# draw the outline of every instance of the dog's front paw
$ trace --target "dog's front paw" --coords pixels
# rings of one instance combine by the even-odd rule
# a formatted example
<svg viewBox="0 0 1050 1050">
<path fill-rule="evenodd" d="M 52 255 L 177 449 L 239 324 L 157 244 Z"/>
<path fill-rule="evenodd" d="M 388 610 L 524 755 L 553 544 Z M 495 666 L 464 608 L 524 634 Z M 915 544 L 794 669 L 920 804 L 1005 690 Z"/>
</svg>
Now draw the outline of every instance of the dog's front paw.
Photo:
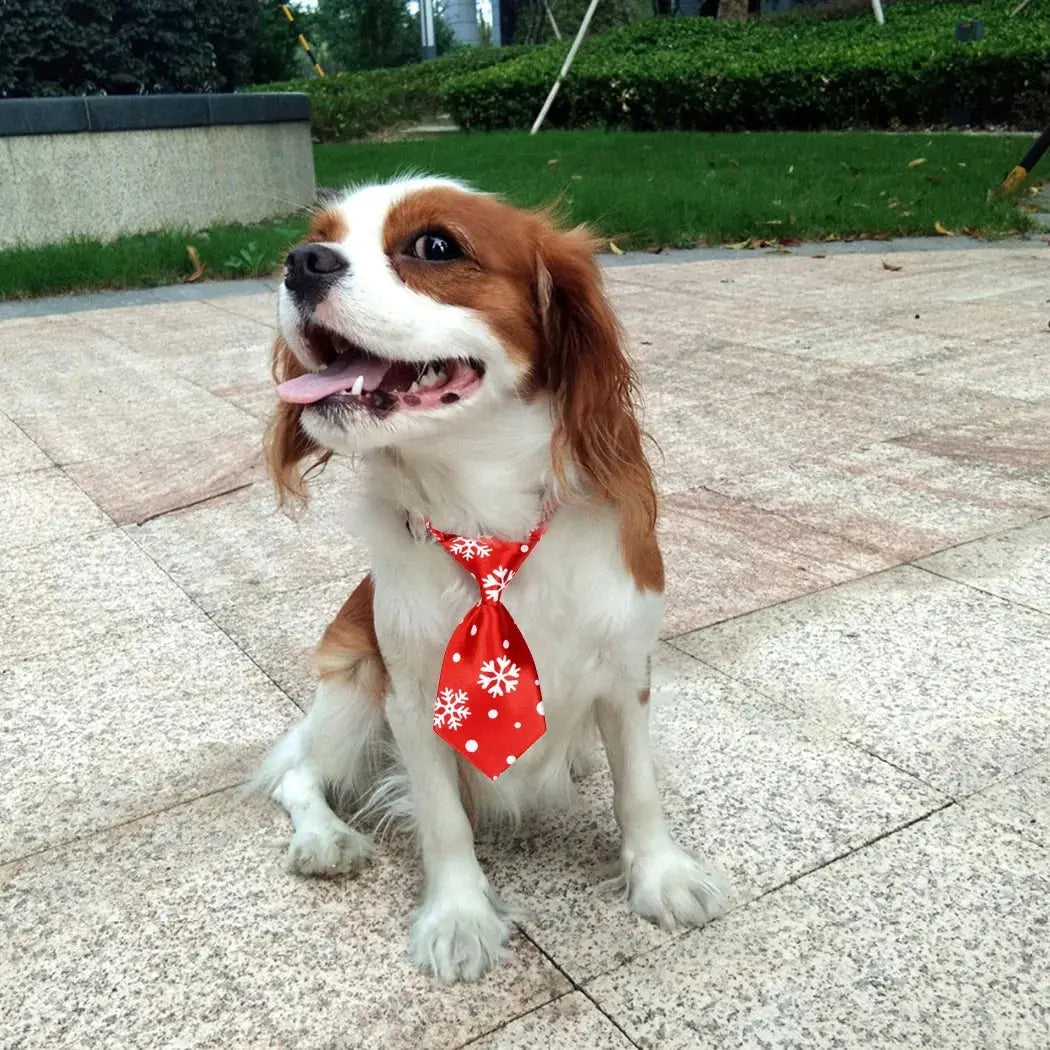
<svg viewBox="0 0 1050 1050">
<path fill-rule="evenodd" d="M 670 841 L 665 846 L 624 859 L 626 885 L 630 906 L 636 913 L 667 930 L 680 926 L 687 927 L 700 926 L 723 912 L 726 903 L 727 887 L 724 878 L 692 854 Z"/>
<path fill-rule="evenodd" d="M 298 874 L 323 877 L 355 872 L 371 857 L 373 850 L 372 843 L 366 836 L 337 820 L 322 825 L 305 827 L 295 832 L 289 846 L 287 860 L 289 870 Z"/>
<path fill-rule="evenodd" d="M 445 894 L 423 904 L 414 917 L 410 941 L 413 960 L 421 968 L 446 983 L 478 980 L 506 955 L 504 947 L 510 932 L 510 924 L 482 891 L 468 896 L 457 894 Z"/>
</svg>

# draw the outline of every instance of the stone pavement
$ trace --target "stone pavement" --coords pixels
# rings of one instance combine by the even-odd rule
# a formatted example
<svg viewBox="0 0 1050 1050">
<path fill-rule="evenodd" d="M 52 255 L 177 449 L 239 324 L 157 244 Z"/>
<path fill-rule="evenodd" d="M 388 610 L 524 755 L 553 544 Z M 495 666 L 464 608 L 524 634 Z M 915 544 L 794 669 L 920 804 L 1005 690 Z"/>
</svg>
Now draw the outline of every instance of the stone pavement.
<svg viewBox="0 0 1050 1050">
<path fill-rule="evenodd" d="M 318 481 L 313 509 L 298 523 L 277 515 L 258 461 L 259 436 L 272 398 L 264 348 L 273 331 L 272 292 L 222 286 L 64 304 L 61 313 L 0 321 L 0 706 L 4 758 L 0 766 L 0 1047 L 33 1047 L 530 1048 L 1047 1048 L 1050 1034 L 1050 249 L 1037 242 L 972 250 L 755 256 L 610 267 L 609 282 L 639 363 L 663 496 L 663 540 L 671 579 L 653 710 L 669 814 L 681 840 L 719 861 L 734 880 L 733 910 L 704 930 L 670 936 L 646 925 L 596 889 L 618 849 L 606 767 L 598 760 L 572 813 L 549 815 L 479 849 L 494 884 L 525 912 L 507 964 L 479 985 L 441 988 L 407 966 L 407 923 L 420 883 L 411 845 L 393 839 L 358 880 L 302 881 L 283 870 L 288 821 L 274 804 L 242 797 L 245 775 L 310 697 L 309 649 L 366 564 L 338 522 L 351 465 L 340 460 Z"/>
</svg>

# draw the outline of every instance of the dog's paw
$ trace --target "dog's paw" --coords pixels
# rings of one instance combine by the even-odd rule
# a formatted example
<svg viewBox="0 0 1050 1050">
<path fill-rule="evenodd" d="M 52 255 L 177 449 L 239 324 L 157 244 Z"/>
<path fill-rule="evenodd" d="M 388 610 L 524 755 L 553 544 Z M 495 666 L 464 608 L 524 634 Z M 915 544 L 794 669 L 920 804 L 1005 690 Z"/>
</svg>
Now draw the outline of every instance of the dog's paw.
<svg viewBox="0 0 1050 1050">
<path fill-rule="evenodd" d="M 510 924 L 482 891 L 469 896 L 448 894 L 423 904 L 413 919 L 410 941 L 412 958 L 419 967 L 446 983 L 478 980 L 506 956 L 504 946 L 510 934 Z"/>
<path fill-rule="evenodd" d="M 355 872 L 371 857 L 373 850 L 372 842 L 364 835 L 339 821 L 333 821 L 327 824 L 302 828 L 294 833 L 290 843 L 287 856 L 287 868 L 296 874 L 323 877 Z"/>
<path fill-rule="evenodd" d="M 725 907 L 728 887 L 723 877 L 692 854 L 672 842 L 661 848 L 625 859 L 626 887 L 630 906 L 636 913 L 665 929 L 700 926 L 722 913 Z"/>
</svg>

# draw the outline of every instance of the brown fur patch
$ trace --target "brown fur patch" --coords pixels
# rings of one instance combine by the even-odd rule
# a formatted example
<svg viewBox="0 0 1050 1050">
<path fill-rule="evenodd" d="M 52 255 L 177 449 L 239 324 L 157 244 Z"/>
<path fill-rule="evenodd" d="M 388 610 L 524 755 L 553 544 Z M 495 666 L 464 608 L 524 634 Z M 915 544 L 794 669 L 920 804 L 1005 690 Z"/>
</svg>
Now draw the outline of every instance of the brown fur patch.
<svg viewBox="0 0 1050 1050">
<path fill-rule="evenodd" d="M 318 445 L 301 429 L 300 422 L 304 406 L 282 402 L 278 402 L 264 441 L 267 463 L 277 491 L 278 502 L 283 505 L 288 499 L 306 501 L 306 481 L 312 471 L 323 467 L 331 457 L 332 453 Z M 305 370 L 282 337 L 277 335 L 272 350 L 271 372 L 276 385 L 304 374 Z"/>
<path fill-rule="evenodd" d="M 639 701 L 642 706 L 644 706 L 648 704 L 650 700 L 650 688 L 647 687 L 639 691 Z"/>
<path fill-rule="evenodd" d="M 380 703 L 388 691 L 389 681 L 375 630 L 373 610 L 374 586 L 371 575 L 365 577 L 344 603 L 336 617 L 325 631 L 316 653 L 318 671 L 322 679 L 336 678 L 354 681 Z"/>
<path fill-rule="evenodd" d="M 342 213 L 336 208 L 318 210 L 312 218 L 311 225 L 303 243 L 330 242 L 339 242 L 347 239 L 349 231 L 346 221 Z"/>
</svg>

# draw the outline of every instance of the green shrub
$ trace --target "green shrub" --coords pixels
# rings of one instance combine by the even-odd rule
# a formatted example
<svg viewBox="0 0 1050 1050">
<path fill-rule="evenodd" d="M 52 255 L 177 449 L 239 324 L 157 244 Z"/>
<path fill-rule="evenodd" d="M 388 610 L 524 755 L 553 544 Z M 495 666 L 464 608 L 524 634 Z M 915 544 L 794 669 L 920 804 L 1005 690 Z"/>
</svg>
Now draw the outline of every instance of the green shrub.
<svg viewBox="0 0 1050 1050">
<path fill-rule="evenodd" d="M 443 88 L 452 78 L 510 61 L 522 55 L 526 49 L 518 47 L 494 48 L 458 48 L 440 59 L 394 68 L 350 73 L 324 78 L 310 78 L 253 86 L 251 91 L 305 91 L 311 96 L 311 121 L 314 138 L 319 141 L 343 141 L 395 126 L 406 121 L 424 119 L 440 112 Z"/>
<path fill-rule="evenodd" d="M 249 51 L 258 20 L 258 0 L 213 0 L 203 5 L 194 0 L 22 0 L 14 4 L 0 5 L 0 97 L 47 96 L 68 94 L 223 91 L 244 83 L 251 74 Z"/>
<path fill-rule="evenodd" d="M 587 42 L 551 110 L 550 124 L 565 127 L 603 126 L 643 130 L 676 129 L 710 130 L 791 129 L 944 125 L 954 104 L 969 108 L 970 123 L 1041 127 L 1050 108 L 1050 19 L 1008 18 L 1008 3 L 897 5 L 888 10 L 886 26 L 878 27 L 870 16 L 826 20 L 730 23 L 708 19 L 659 19 L 637 24 Z M 456 77 L 445 82 L 444 101 L 455 119 L 465 128 L 486 130 L 529 126 L 541 106 L 568 47 L 564 44 L 532 51 L 506 64 Z M 984 19 L 987 33 L 981 43 L 961 45 L 954 42 L 955 23 L 975 16 Z"/>
</svg>

